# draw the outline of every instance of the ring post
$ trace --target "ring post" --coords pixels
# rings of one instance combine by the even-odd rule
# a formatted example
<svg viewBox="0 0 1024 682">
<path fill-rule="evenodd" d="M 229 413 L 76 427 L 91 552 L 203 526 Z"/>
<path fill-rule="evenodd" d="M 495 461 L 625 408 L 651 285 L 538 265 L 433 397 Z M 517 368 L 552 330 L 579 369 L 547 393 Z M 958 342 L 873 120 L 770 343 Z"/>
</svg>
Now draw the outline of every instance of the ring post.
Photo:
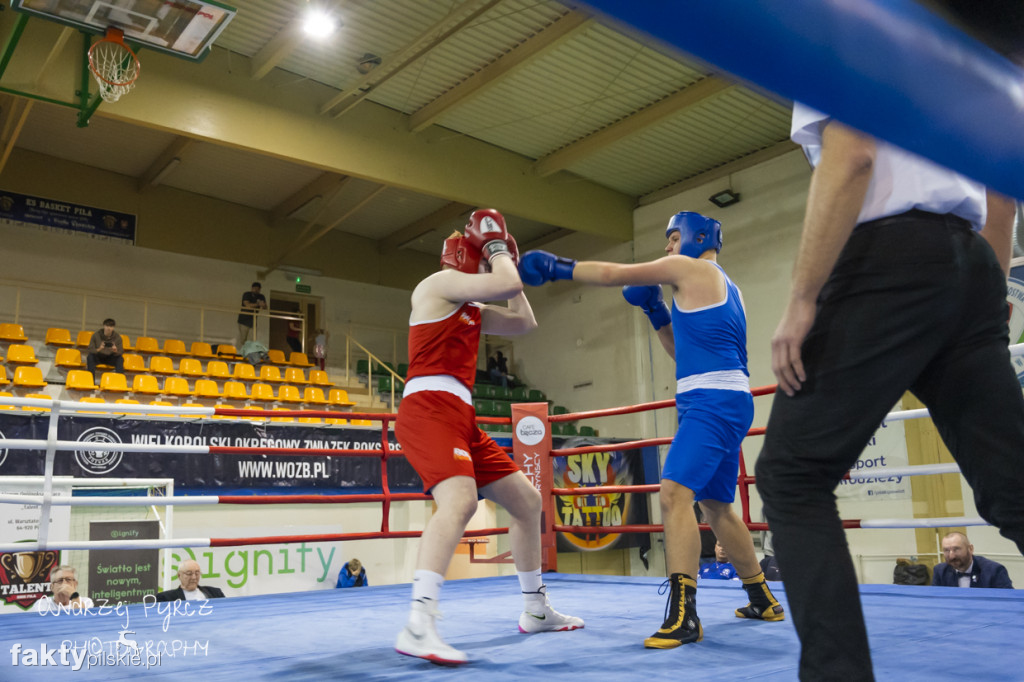
<svg viewBox="0 0 1024 682">
<path fill-rule="evenodd" d="M 550 453 L 552 448 L 551 426 L 548 420 L 548 403 L 512 403 L 512 429 L 513 451 L 515 462 L 533 485 L 540 491 L 542 503 L 541 528 L 542 572 L 557 571 L 557 551 L 556 536 L 553 525 L 555 519 L 552 494 L 553 480 L 553 470 Z"/>
</svg>

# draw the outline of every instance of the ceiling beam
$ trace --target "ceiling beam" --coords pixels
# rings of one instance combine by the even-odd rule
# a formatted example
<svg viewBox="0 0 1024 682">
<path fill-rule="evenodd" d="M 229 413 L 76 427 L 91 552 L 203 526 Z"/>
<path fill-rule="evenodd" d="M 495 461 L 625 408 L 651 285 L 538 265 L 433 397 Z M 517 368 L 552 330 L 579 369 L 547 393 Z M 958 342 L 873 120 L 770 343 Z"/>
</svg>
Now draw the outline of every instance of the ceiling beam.
<svg viewBox="0 0 1024 682">
<path fill-rule="evenodd" d="M 380 185 L 346 212 L 328 224 L 322 226 L 313 234 L 303 238 L 312 226 L 312 221 L 300 236 L 287 251 L 283 253 L 272 263 L 267 268 L 267 272 L 275 270 L 290 257 L 310 247 L 334 229 L 338 227 L 346 220 L 375 199 L 380 194 L 389 188 L 385 185 Z"/>
<path fill-rule="evenodd" d="M 0 174 L 4 169 L 6 164 L 33 106 L 34 100 L 14 97 L 9 95 L 4 95 L 0 101 L 0 141 Z"/>
<path fill-rule="evenodd" d="M 614 143 L 639 132 L 684 109 L 737 86 L 713 76 L 709 76 L 632 114 L 589 135 L 559 149 L 536 161 L 533 166 L 535 173 L 542 178 L 569 167 L 582 159 L 595 153 Z"/>
<path fill-rule="evenodd" d="M 471 97 L 480 93 L 506 76 L 560 45 L 586 28 L 593 20 L 582 14 L 575 12 L 570 12 L 558 20 L 457 85 L 453 87 L 411 115 L 409 122 L 409 129 L 414 132 L 418 132 L 431 125 L 447 111 Z"/>
<path fill-rule="evenodd" d="M 325 114 L 333 110 L 333 116 L 337 118 L 350 110 L 366 98 L 377 88 L 399 73 L 408 66 L 502 2 L 504 0 L 489 0 L 452 25 L 452 20 L 468 8 L 476 4 L 480 0 L 468 0 L 422 33 L 399 53 L 385 61 L 384 68 L 378 67 L 364 76 L 346 91 L 340 93 L 321 106 L 320 113 Z M 393 62 L 393 66 L 387 65 Z"/>
<path fill-rule="evenodd" d="M 416 240 L 447 224 L 461 215 L 471 210 L 473 206 L 458 202 L 451 202 L 437 210 L 396 231 L 379 242 L 381 253 L 388 252 L 404 248 Z"/>
<path fill-rule="evenodd" d="M 302 32 L 296 24 L 297 19 L 291 21 L 286 25 L 272 38 L 251 58 L 250 77 L 254 80 L 261 79 L 277 66 L 301 44 L 304 40 Z"/>
<path fill-rule="evenodd" d="M 177 136 L 137 180 L 137 187 L 140 192 L 149 187 L 158 185 L 163 180 L 163 176 L 170 172 L 181 160 L 183 153 L 195 142 L 191 137 Z"/>
<path fill-rule="evenodd" d="M 799 146 L 787 139 L 771 146 L 722 165 L 650 193 L 641 197 L 638 202 L 639 206 L 652 204 L 705 184 L 728 176 L 732 174 L 760 164 L 800 148 Z"/>
<path fill-rule="evenodd" d="M 319 198 L 322 202 L 321 208 L 329 204 L 346 183 L 349 177 L 342 174 L 331 172 L 325 172 L 308 184 L 295 192 L 270 210 L 270 225 L 275 226 L 282 226 L 288 218 L 311 202 Z"/>
</svg>

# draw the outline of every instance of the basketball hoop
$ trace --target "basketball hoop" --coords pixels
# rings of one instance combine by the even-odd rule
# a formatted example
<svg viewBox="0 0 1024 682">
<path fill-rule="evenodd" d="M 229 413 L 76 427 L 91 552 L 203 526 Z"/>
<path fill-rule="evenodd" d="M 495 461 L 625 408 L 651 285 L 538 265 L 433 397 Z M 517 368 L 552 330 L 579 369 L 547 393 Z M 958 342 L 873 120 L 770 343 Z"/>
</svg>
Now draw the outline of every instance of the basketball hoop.
<svg viewBox="0 0 1024 682">
<path fill-rule="evenodd" d="M 112 27 L 107 29 L 106 36 L 92 45 L 88 52 L 89 67 L 99 87 L 99 94 L 105 102 L 115 102 L 133 88 L 140 71 L 140 62 L 134 53 L 123 40 L 124 35 L 122 30 Z"/>
</svg>

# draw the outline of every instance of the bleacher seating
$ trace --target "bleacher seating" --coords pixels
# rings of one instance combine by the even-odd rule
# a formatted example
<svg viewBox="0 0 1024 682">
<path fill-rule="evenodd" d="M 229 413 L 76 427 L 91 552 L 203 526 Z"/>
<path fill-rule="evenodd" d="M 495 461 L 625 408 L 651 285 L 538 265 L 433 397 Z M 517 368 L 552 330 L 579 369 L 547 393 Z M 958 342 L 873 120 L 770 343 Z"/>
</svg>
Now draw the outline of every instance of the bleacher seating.
<svg viewBox="0 0 1024 682">
<path fill-rule="evenodd" d="M 233 368 L 232 377 L 234 381 L 253 382 L 258 380 L 253 365 L 241 362 L 236 362 Z"/>
<path fill-rule="evenodd" d="M 205 342 L 197 342 L 192 343 L 190 347 L 190 353 L 193 357 L 207 359 L 216 357 L 213 352 L 210 344 Z"/>
<path fill-rule="evenodd" d="M 162 352 L 157 339 L 153 337 L 139 336 L 136 342 L 135 349 L 136 353 L 144 353 L 154 355 L 158 355 Z"/>
<path fill-rule="evenodd" d="M 94 380 L 92 373 L 86 370 L 76 369 L 70 369 L 67 374 L 65 387 L 70 391 L 91 393 L 99 389 Z"/>
<path fill-rule="evenodd" d="M 284 352 L 280 350 L 270 349 L 268 352 L 268 358 L 270 363 L 280 366 L 284 366 L 289 364 L 287 359 L 284 354 Z"/>
<path fill-rule="evenodd" d="M 260 368 L 259 378 L 261 382 L 281 383 L 285 381 L 284 377 L 281 377 L 280 368 L 274 365 L 262 365 Z"/>
<path fill-rule="evenodd" d="M 190 354 L 186 348 L 184 341 L 177 339 L 168 338 L 164 340 L 163 349 L 164 354 L 178 356 L 184 356 Z"/>
<path fill-rule="evenodd" d="M 89 346 L 92 337 L 95 331 L 82 330 L 77 333 L 76 342 L 76 346 L 81 348 L 85 348 Z"/>
<path fill-rule="evenodd" d="M 278 395 L 278 401 L 290 403 L 302 403 L 302 398 L 299 393 L 299 389 L 295 386 L 286 384 L 280 387 Z"/>
<path fill-rule="evenodd" d="M 23 365 L 17 367 L 14 372 L 12 383 L 13 389 L 24 388 L 42 388 L 48 385 L 44 379 L 41 371 L 38 367 L 29 365 Z"/>
<path fill-rule="evenodd" d="M 9 391 L 0 391 L 0 397 L 11 398 L 15 396 Z M 0 405 L 0 410 L 12 410 L 17 409 L 12 405 Z"/>
<path fill-rule="evenodd" d="M 52 401 L 52 397 L 44 393 L 27 393 L 22 397 L 43 400 Z M 21 406 L 22 411 L 50 412 L 50 406 L 45 407 L 40 405 L 41 406 Z"/>
<path fill-rule="evenodd" d="M 213 400 L 219 399 L 221 395 L 219 388 L 216 382 L 210 379 L 197 379 L 194 388 L 194 395 L 198 398 Z"/>
<path fill-rule="evenodd" d="M 25 335 L 22 324 L 12 323 L 0 323 L 0 341 L 11 343 L 21 344 L 29 340 Z"/>
<path fill-rule="evenodd" d="M 80 369 L 86 366 L 82 360 L 81 353 L 78 349 L 62 347 L 57 349 L 54 362 L 54 366 L 65 371 Z"/>
<path fill-rule="evenodd" d="M 309 361 L 307 355 L 301 352 L 291 352 L 288 361 L 291 366 L 306 368 L 315 366 Z"/>
<path fill-rule="evenodd" d="M 140 355 L 133 353 L 126 353 L 122 355 L 124 373 L 128 374 L 129 373 L 144 373 L 148 371 L 145 363 L 145 359 Z"/>
<path fill-rule="evenodd" d="M 232 378 L 232 374 L 226 362 L 221 360 L 210 360 L 207 366 L 206 373 L 209 378 L 216 380 L 229 380 Z"/>
<path fill-rule="evenodd" d="M 314 386 L 307 386 L 303 392 L 303 402 L 312 405 L 327 405 L 327 400 L 321 388 Z"/>
<path fill-rule="evenodd" d="M 105 372 L 101 375 L 100 384 L 100 389 L 101 393 L 123 394 L 129 391 L 125 374 L 113 372 Z"/>
<path fill-rule="evenodd" d="M 274 388 L 269 384 L 257 382 L 253 384 L 251 387 L 250 399 L 257 402 L 270 403 L 276 402 L 277 399 L 274 393 Z"/>
<path fill-rule="evenodd" d="M 179 399 L 193 395 L 193 391 L 189 387 L 187 380 L 183 377 L 171 376 L 165 377 L 162 393 L 163 395 L 175 397 Z"/>
<path fill-rule="evenodd" d="M 134 376 L 131 391 L 133 394 L 154 395 L 159 395 L 161 391 L 156 377 L 149 375 L 140 374 Z"/>
<path fill-rule="evenodd" d="M 9 366 L 26 365 L 35 365 L 39 363 L 32 346 L 24 344 L 11 344 L 7 349 L 6 358 L 6 362 Z"/>
<path fill-rule="evenodd" d="M 195 358 L 186 357 L 181 359 L 178 368 L 178 375 L 185 377 L 190 377 L 194 379 L 205 378 L 207 374 L 203 371 L 201 361 Z"/>
<path fill-rule="evenodd" d="M 331 382 L 326 371 L 318 370 L 310 370 L 309 375 L 309 384 L 323 388 L 330 388 L 336 385 L 332 382 Z"/>
<path fill-rule="evenodd" d="M 244 383 L 237 381 L 226 381 L 223 386 L 223 398 L 228 401 L 243 402 L 247 401 L 249 398 L 248 392 Z"/>
<path fill-rule="evenodd" d="M 149 367 L 149 372 L 152 373 L 162 375 L 171 375 L 176 374 L 177 371 L 174 366 L 173 361 L 170 357 L 159 355 L 155 355 L 150 358 Z"/>
<path fill-rule="evenodd" d="M 64 328 L 48 328 L 46 332 L 44 343 L 49 346 L 54 346 L 60 348 L 68 348 L 72 347 L 76 344 L 71 338 L 69 330 Z"/>
<path fill-rule="evenodd" d="M 297 385 L 305 385 L 309 383 L 304 374 L 304 370 L 298 367 L 291 367 L 286 369 L 284 379 L 286 383 Z"/>
</svg>

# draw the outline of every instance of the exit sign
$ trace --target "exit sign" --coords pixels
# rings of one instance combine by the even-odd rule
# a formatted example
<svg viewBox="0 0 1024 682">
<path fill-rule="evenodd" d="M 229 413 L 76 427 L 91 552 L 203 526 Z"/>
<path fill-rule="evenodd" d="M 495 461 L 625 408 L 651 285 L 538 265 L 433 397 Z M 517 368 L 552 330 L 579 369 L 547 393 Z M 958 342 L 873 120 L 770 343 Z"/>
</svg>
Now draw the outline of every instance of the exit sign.
<svg viewBox="0 0 1024 682">
<path fill-rule="evenodd" d="M 300 284 L 296 284 L 295 288 L 296 292 L 301 293 L 311 293 L 311 285 Z"/>
</svg>

